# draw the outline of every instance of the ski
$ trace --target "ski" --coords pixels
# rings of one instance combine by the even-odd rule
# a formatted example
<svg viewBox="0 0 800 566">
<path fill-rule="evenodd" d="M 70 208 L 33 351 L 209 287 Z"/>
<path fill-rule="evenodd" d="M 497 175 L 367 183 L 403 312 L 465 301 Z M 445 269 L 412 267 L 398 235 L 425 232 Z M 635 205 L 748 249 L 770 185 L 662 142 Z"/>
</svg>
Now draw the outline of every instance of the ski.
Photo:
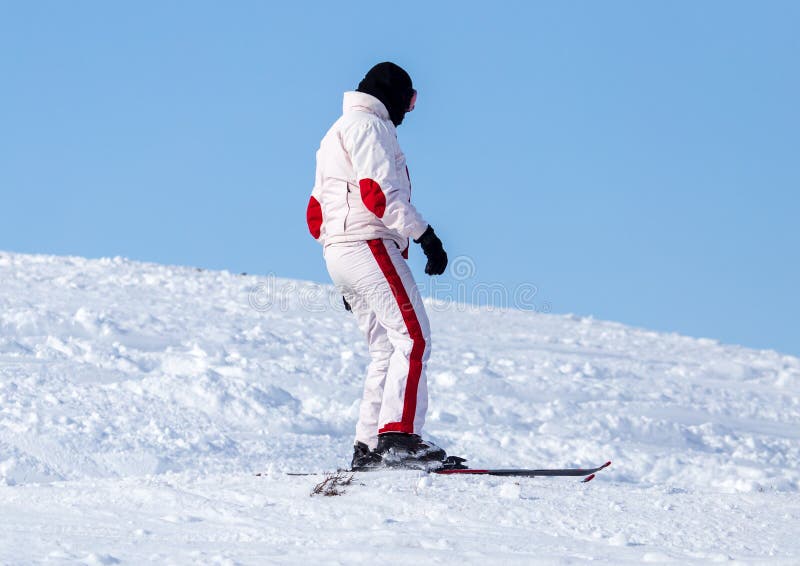
<svg viewBox="0 0 800 566">
<path fill-rule="evenodd" d="M 596 473 L 610 466 L 611 462 L 609 461 L 602 465 L 594 468 L 539 469 L 481 469 L 465 468 L 443 469 L 433 470 L 433 473 L 444 475 L 483 475 L 502 476 L 525 477 L 566 476 L 579 477 L 584 476 L 583 483 L 590 481 L 595 478 Z"/>
<path fill-rule="evenodd" d="M 439 475 L 484 475 L 514 477 L 583 477 L 582 483 L 588 482 L 596 478 L 596 473 L 610 466 L 611 462 L 609 461 L 600 466 L 592 468 L 535 469 L 521 468 L 502 468 L 498 469 L 484 468 L 446 468 L 429 471 Z M 350 470 L 341 469 L 334 472 L 286 472 L 291 476 L 311 476 L 337 473 L 354 473 Z M 398 468 L 380 467 L 368 471 L 414 471 L 407 468 Z M 424 472 L 426 470 L 415 470 Z M 262 475 L 257 472 L 257 476 Z"/>
</svg>

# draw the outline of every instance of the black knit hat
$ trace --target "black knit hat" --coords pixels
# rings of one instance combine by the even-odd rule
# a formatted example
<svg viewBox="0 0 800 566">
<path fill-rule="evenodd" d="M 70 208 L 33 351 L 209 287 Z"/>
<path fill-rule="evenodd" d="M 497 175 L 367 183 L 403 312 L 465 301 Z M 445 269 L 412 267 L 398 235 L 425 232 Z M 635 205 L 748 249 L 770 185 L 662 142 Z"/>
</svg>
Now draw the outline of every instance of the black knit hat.
<svg viewBox="0 0 800 566">
<path fill-rule="evenodd" d="M 358 85 L 357 91 L 371 95 L 377 98 L 386 106 L 391 120 L 395 126 L 399 126 L 403 120 L 412 98 L 414 92 L 411 79 L 407 72 L 399 66 L 390 62 L 383 62 L 373 66 Z"/>
</svg>

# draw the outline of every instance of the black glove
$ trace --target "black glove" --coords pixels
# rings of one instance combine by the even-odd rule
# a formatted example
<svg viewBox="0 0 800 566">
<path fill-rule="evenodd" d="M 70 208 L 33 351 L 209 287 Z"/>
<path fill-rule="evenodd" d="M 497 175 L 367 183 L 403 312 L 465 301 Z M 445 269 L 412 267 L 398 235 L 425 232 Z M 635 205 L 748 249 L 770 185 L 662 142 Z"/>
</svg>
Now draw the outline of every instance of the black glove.
<svg viewBox="0 0 800 566">
<path fill-rule="evenodd" d="M 352 307 L 351 306 L 347 301 L 345 297 L 343 295 L 342 299 L 344 307 L 346 311 L 350 312 L 352 311 Z"/>
<path fill-rule="evenodd" d="M 429 225 L 425 231 L 415 242 L 420 244 L 428 260 L 425 269 L 425 273 L 429 275 L 440 275 L 444 272 L 448 262 L 447 255 L 443 248 L 442 242 L 435 234 L 433 228 Z"/>
</svg>

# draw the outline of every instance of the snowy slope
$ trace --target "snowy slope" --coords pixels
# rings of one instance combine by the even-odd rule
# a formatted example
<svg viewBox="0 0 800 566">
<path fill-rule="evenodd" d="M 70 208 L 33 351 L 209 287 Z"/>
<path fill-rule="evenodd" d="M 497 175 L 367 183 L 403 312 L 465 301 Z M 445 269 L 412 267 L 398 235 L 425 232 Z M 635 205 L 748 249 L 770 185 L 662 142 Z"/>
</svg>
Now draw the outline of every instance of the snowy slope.
<svg viewBox="0 0 800 566">
<path fill-rule="evenodd" d="M 427 433 L 451 453 L 468 456 L 471 463 L 504 466 L 587 466 L 613 459 L 614 465 L 588 485 L 566 479 L 453 478 L 407 472 L 360 474 L 342 497 L 309 497 L 315 478 L 287 476 L 285 471 L 332 470 L 348 464 L 366 351 L 353 321 L 330 288 L 309 283 L 134 262 L 0 253 L 0 563 L 61 562 L 110 563 L 244 563 L 319 561 L 349 563 L 369 559 L 399 563 L 413 560 L 517 563 L 598 560 L 610 562 L 745 560 L 800 563 L 800 359 L 585 318 L 429 304 L 434 340 L 429 376 L 431 402 Z"/>
</svg>

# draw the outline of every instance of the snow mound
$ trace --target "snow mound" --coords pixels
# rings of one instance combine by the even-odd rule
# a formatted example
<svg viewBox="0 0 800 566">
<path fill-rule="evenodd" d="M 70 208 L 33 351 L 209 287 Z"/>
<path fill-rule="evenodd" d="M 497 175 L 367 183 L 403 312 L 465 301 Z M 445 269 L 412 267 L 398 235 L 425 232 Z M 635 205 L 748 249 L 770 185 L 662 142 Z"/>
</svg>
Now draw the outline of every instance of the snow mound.
<svg viewBox="0 0 800 566">
<path fill-rule="evenodd" d="M 145 501 L 160 500 L 157 529 L 177 529 L 197 516 L 172 482 L 182 477 L 206 494 L 218 477 L 224 506 L 255 497 L 243 487 L 255 471 L 287 493 L 308 495 L 306 485 L 282 475 L 285 471 L 330 470 L 347 465 L 368 352 L 353 320 L 329 285 L 135 262 L 120 258 L 94 260 L 0 252 L 0 487 L 0 503 L 21 512 L 22 488 L 45 489 L 50 485 L 76 486 L 60 492 L 65 509 L 77 500 L 93 509 L 96 502 L 77 493 L 98 492 L 93 497 L 138 510 Z M 800 360 L 796 357 L 671 334 L 663 334 L 594 319 L 428 302 L 433 331 L 433 352 L 429 367 L 430 407 L 427 434 L 451 453 L 466 456 L 473 465 L 520 467 L 592 466 L 611 459 L 615 464 L 594 481 L 637 492 L 649 511 L 675 508 L 677 499 L 701 513 L 717 494 L 780 493 L 794 497 L 800 484 Z M 414 479 L 398 486 L 385 476 L 374 480 L 379 492 L 432 498 L 429 521 L 441 519 L 471 480 L 477 487 L 476 509 L 489 498 L 510 507 L 549 497 L 538 489 L 496 480 Z M 728 559 L 728 555 L 710 554 L 714 539 L 694 554 L 675 554 L 669 546 L 647 546 L 634 531 L 611 532 L 595 524 L 576 538 L 628 552 L 632 561 Z M 40 557 L 0 554 L 1 559 L 52 560 L 60 556 L 92 563 L 116 563 L 116 548 L 46 548 Z M 425 543 L 429 552 L 478 552 L 480 546 L 451 540 L 440 532 Z M 625 510 L 617 493 L 605 495 L 612 514 Z M 190 561 L 223 560 L 211 551 L 183 557 Z M 475 515 L 493 524 L 499 516 L 489 507 Z M 365 515 L 387 526 L 393 512 Z M 141 528 L 128 534 L 134 539 L 147 539 L 149 530 Z M 577 542 L 566 555 L 586 559 Z M 536 513 L 511 524 L 542 521 Z M 509 547 L 506 559 L 526 558 Z M 719 501 L 720 514 L 736 512 Z M 587 503 L 575 500 L 570 509 L 581 510 Z M 540 537 L 565 535 L 546 529 Z M 562 502 L 548 501 L 556 514 Z M 396 514 L 409 519 L 410 508 Z"/>
<path fill-rule="evenodd" d="M 1 254 L 0 263 L 0 480 L 8 484 L 69 479 L 119 477 L 196 469 L 212 472 L 255 471 L 270 465 L 284 470 L 346 465 L 367 352 L 352 318 L 340 309 L 330 287 L 301 282 L 107 259 Z M 715 487 L 738 491 L 798 490 L 800 450 L 800 359 L 770 351 L 758 351 L 670 334 L 661 334 L 592 319 L 429 303 L 434 342 L 429 372 L 431 406 L 427 432 L 452 452 L 468 456 L 472 462 L 502 466 L 587 465 L 613 459 L 612 479 L 640 484 L 667 482 L 685 488 Z"/>
</svg>

